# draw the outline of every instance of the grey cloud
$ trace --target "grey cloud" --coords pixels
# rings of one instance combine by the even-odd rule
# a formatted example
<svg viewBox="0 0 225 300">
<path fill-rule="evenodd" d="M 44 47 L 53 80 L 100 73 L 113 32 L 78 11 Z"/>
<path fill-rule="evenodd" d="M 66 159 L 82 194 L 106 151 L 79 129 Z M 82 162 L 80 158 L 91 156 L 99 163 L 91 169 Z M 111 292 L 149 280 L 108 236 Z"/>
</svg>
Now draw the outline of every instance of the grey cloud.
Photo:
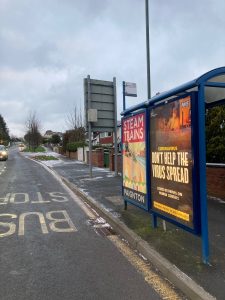
<svg viewBox="0 0 225 300">
<path fill-rule="evenodd" d="M 30 108 L 36 109 L 43 124 L 43 128 L 55 130 L 60 130 L 64 125 L 64 117 L 75 103 L 83 103 L 83 78 L 89 73 L 93 78 L 110 80 L 116 75 L 118 84 L 118 114 L 122 109 L 122 80 L 137 82 L 138 98 L 127 99 L 128 106 L 146 100 L 146 63 L 145 40 L 145 13 L 144 0 L 126 0 L 120 1 L 84 0 L 8 0 L 0 12 L 0 110 L 14 129 L 16 122 L 21 129 L 22 122 Z M 202 73 L 219 66 L 225 65 L 224 49 L 225 45 L 225 39 L 223 31 L 225 27 L 225 21 L 224 17 L 225 1 L 202 0 L 196 1 L 158 0 L 160 1 L 149 1 L 150 9 L 150 39 L 152 94 L 165 90 L 192 79 Z M 17 101 L 21 104 L 16 110 L 9 110 L 2 104 L 7 102 Z M 52 128 L 45 128 L 52 125 Z"/>
<path fill-rule="evenodd" d="M 43 42 L 29 53 L 32 58 L 32 61 L 34 65 L 40 68 L 52 68 L 61 69 L 65 67 L 65 65 L 63 62 L 63 58 L 61 57 L 57 47 L 54 43 L 47 42 Z"/>
</svg>

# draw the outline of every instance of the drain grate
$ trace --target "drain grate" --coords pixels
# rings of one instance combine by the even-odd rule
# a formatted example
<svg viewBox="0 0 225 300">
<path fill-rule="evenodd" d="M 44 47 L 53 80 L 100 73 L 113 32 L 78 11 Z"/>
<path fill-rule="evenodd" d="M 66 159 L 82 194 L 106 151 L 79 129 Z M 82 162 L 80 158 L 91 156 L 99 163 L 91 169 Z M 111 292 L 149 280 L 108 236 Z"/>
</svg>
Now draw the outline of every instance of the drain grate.
<svg viewBox="0 0 225 300">
<path fill-rule="evenodd" d="M 116 233 L 113 229 L 103 218 L 99 217 L 95 219 L 91 219 L 87 221 L 87 224 L 92 227 L 97 234 L 101 236 L 105 237 L 113 235 L 116 235 Z"/>
<path fill-rule="evenodd" d="M 105 237 L 109 236 L 116 235 L 116 232 L 111 228 L 113 227 L 108 226 L 110 227 L 96 227 L 94 228 L 95 232 L 101 236 Z"/>
</svg>

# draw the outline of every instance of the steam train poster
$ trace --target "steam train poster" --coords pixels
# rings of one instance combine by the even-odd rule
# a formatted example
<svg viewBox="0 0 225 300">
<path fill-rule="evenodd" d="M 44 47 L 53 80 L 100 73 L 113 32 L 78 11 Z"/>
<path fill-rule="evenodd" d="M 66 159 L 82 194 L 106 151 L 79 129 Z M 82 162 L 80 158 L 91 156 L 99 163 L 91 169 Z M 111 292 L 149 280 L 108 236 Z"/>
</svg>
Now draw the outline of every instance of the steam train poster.
<svg viewBox="0 0 225 300">
<path fill-rule="evenodd" d="M 147 113 L 143 112 L 129 117 L 124 117 L 122 121 L 122 141 L 123 149 L 122 147 L 123 165 L 123 195 L 125 199 L 133 203 L 146 209 L 148 208 L 147 197 L 146 172 L 146 114 Z"/>
</svg>

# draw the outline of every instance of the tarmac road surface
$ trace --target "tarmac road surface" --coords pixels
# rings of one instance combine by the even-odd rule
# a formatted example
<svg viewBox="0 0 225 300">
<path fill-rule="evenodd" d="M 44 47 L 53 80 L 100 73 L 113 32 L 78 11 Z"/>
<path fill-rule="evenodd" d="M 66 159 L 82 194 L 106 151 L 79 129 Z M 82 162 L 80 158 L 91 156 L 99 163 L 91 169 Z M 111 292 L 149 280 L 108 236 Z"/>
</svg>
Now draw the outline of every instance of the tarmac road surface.
<svg viewBox="0 0 225 300">
<path fill-rule="evenodd" d="M 166 287 L 166 282 L 149 271 L 149 266 L 127 247 L 113 232 L 102 219 L 93 212 L 83 207 L 79 199 L 62 186 L 60 182 L 40 165 L 20 155 L 17 149 L 12 149 L 7 162 L 0 162 L 0 299 L 5 300 L 13 299 L 20 300 L 82 299 L 167 299 L 163 295 L 172 293 L 171 299 L 180 299 L 169 286 L 163 293 L 159 290 Z M 155 275 L 158 281 L 154 287 L 150 285 Z"/>
</svg>

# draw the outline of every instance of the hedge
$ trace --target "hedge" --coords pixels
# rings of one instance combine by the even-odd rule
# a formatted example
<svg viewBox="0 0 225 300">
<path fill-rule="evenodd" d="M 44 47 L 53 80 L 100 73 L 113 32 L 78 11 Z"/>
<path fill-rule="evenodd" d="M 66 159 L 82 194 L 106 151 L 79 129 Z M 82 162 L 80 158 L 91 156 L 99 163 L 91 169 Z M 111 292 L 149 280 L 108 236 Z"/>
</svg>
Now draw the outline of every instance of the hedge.
<svg viewBox="0 0 225 300">
<path fill-rule="evenodd" d="M 73 152 L 77 151 L 77 148 L 86 146 L 87 145 L 83 142 L 70 142 L 72 143 L 67 143 L 66 148 L 67 151 Z"/>
</svg>

